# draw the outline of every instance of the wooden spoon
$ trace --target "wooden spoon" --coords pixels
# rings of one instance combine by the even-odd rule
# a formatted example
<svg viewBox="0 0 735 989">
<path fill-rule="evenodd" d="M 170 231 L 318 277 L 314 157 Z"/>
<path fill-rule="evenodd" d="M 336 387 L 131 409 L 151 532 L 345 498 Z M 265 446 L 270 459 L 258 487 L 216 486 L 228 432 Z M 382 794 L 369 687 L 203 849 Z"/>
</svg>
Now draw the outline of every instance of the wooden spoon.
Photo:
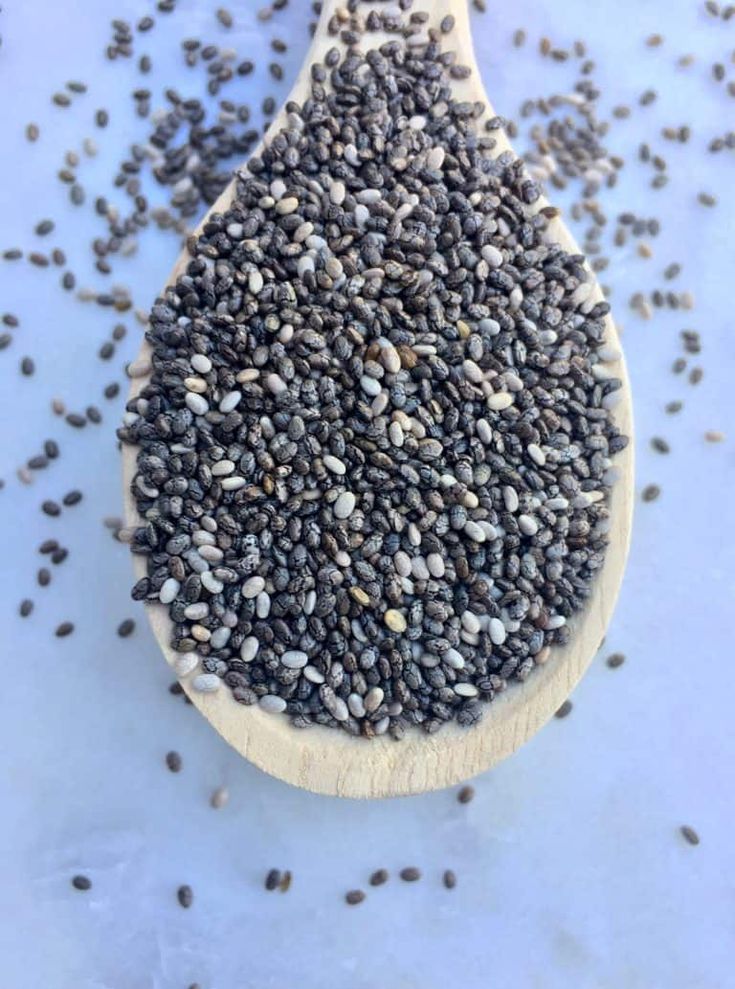
<svg viewBox="0 0 735 989">
<path fill-rule="evenodd" d="M 526 683 L 511 685 L 487 706 L 480 724 L 466 729 L 450 721 L 435 736 L 411 729 L 400 743 L 385 735 L 371 740 L 352 737 L 345 732 L 318 726 L 301 731 L 291 726 L 287 717 L 238 704 L 227 688 L 208 695 L 193 691 L 185 678 L 182 685 L 198 709 L 238 752 L 269 774 L 316 792 L 347 797 L 382 797 L 417 793 L 447 786 L 469 778 L 506 758 L 540 729 L 571 692 L 599 648 L 616 601 L 628 550 L 633 502 L 633 443 L 615 457 L 620 476 L 612 491 L 610 545 L 585 610 L 570 621 L 572 635 L 567 646 L 553 648 L 547 662 L 533 670 Z M 458 62 L 474 69 L 469 78 L 452 82 L 457 99 L 484 102 L 487 110 L 478 123 L 495 114 L 485 94 L 474 56 L 466 0 L 415 0 L 412 10 L 426 11 L 429 26 L 437 26 L 446 15 L 454 15 L 455 27 L 443 44 L 457 52 Z M 310 92 L 310 65 L 340 42 L 326 30 L 329 22 L 344 0 L 324 0 L 321 18 L 309 54 L 289 97 L 301 104 Z M 633 436 L 630 391 L 623 357 L 607 366 L 625 384 L 614 416 L 623 434 Z M 166 660 L 172 665 L 178 655 L 170 648 L 171 624 L 165 607 L 149 607 L 147 616 Z M 126 518 L 129 526 L 141 523 L 130 489 L 136 472 L 136 449 L 127 445 L 122 453 Z M 551 222 L 548 236 L 571 254 L 581 253 L 568 229 L 558 219 Z M 225 213 L 235 193 L 234 180 L 210 209 L 211 213 Z M 612 319 L 606 318 L 606 343 L 619 351 L 619 342 Z M 172 271 L 170 284 L 183 272 L 191 257 L 185 251 Z M 286 110 L 282 109 L 268 132 L 274 136 L 286 122 Z M 135 555 L 134 566 L 138 578 L 146 574 L 146 557 Z M 498 153 L 511 149 L 502 131 L 495 131 Z M 371 32 L 365 42 L 375 48 L 390 37 Z M 147 379 L 133 379 L 131 397 L 137 396 Z M 149 363 L 150 346 L 144 341 L 138 360 Z M 597 284 L 593 296 L 595 302 L 604 299 Z M 365 16 L 374 4 L 364 3 L 359 10 Z M 542 200 L 533 205 L 534 211 L 548 204 Z M 385 4 L 376 3 L 374 8 L 385 11 Z"/>
</svg>

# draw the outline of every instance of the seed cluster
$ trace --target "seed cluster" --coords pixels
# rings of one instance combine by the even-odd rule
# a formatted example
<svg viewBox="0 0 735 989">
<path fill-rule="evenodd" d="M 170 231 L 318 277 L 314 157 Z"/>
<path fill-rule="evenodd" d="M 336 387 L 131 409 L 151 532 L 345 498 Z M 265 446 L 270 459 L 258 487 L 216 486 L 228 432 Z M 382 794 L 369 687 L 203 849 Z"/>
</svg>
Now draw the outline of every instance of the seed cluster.
<svg viewBox="0 0 735 989">
<path fill-rule="evenodd" d="M 368 737 L 388 732 L 398 740 L 412 724 L 433 732 L 450 719 L 469 726 L 481 716 L 481 705 L 547 657 L 549 645 L 568 641 L 567 619 L 584 605 L 605 553 L 612 456 L 626 445 L 611 416 L 621 383 L 606 365 L 618 356 L 605 345 L 606 303 L 591 300 L 592 282 L 581 261 L 546 238 L 547 214 L 530 210 L 539 191 L 510 153 L 493 157 L 494 138 L 475 134 L 484 108 L 454 99 L 451 80 L 468 74 L 435 40 L 392 41 L 366 51 L 358 30 L 340 31 L 348 51 L 333 48 L 312 70 L 311 94 L 302 106 L 290 103 L 288 123 L 238 177 L 235 199 L 226 214 L 211 216 L 199 237 L 190 239 L 188 268 L 154 305 L 151 316 L 152 375 L 137 399 L 131 400 L 120 437 L 140 447 L 132 492 L 144 522 L 132 536 L 132 550 L 148 558 L 148 575 L 134 587 L 134 597 L 165 604 L 172 620 L 172 643 L 196 689 L 215 690 L 223 678 L 239 702 L 287 714 L 298 728 L 317 722 Z M 373 14 L 366 28 L 384 28 L 386 15 Z"/>
</svg>

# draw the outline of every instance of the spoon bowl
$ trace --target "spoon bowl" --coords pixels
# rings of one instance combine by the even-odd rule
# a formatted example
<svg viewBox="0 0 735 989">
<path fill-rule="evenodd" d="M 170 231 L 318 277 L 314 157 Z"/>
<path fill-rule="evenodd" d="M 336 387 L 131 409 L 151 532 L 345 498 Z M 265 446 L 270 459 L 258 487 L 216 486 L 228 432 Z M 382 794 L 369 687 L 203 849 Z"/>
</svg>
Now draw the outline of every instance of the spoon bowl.
<svg viewBox="0 0 735 989">
<path fill-rule="evenodd" d="M 228 688 L 205 694 L 192 690 L 189 677 L 182 678 L 182 686 L 201 713 L 238 752 L 261 769 L 292 784 L 323 794 L 360 798 L 405 795 L 445 787 L 478 774 L 510 755 L 546 723 L 579 681 L 598 649 L 614 608 L 628 553 L 633 503 L 633 455 L 631 443 L 615 457 L 619 475 L 610 496 L 610 543 L 585 608 L 569 621 L 571 635 L 567 645 L 553 647 L 546 662 L 535 668 L 526 682 L 512 684 L 485 706 L 482 721 L 468 729 L 450 721 L 435 735 L 411 729 L 400 743 L 385 735 L 368 740 L 316 725 L 306 730 L 296 730 L 285 717 L 236 703 Z M 459 62 L 473 69 L 468 78 L 452 81 L 457 99 L 483 103 L 486 108 L 477 126 L 495 114 L 486 96 L 474 58 L 466 0 L 415 0 L 412 10 L 428 13 L 428 26 L 436 27 L 451 14 L 455 23 L 446 45 L 456 51 Z M 343 0 L 326 0 L 309 54 L 288 99 L 302 104 L 310 88 L 309 66 L 322 60 L 329 49 L 342 43 L 327 30 L 330 21 L 342 7 Z M 622 382 L 621 399 L 614 412 L 616 426 L 627 436 L 632 436 L 632 408 L 623 356 L 607 365 Z M 172 669 L 179 654 L 170 647 L 172 624 L 165 607 L 151 607 L 146 610 L 157 642 Z M 137 526 L 141 521 L 130 489 L 136 473 L 136 448 L 125 445 L 122 453 L 126 523 Z M 582 253 L 560 218 L 550 221 L 546 237 L 571 254 Z M 200 231 L 210 213 L 225 213 L 235 194 L 234 178 L 199 226 Z M 620 352 L 619 340 L 611 317 L 606 317 L 606 344 Z M 191 258 L 185 250 L 174 267 L 169 282 L 175 281 Z M 130 397 L 135 398 L 148 381 L 144 376 L 133 378 Z M 287 114 L 283 107 L 268 132 L 275 135 L 285 123 Z M 512 150 L 502 130 L 496 130 L 497 152 Z M 136 577 L 146 576 L 146 557 L 134 555 Z M 396 36 L 374 32 L 368 37 L 375 47 Z M 150 361 L 151 348 L 145 341 L 138 357 L 142 368 Z M 364 3 L 359 10 L 366 15 L 373 6 L 385 11 L 385 4 Z M 605 299 L 596 281 L 591 298 L 596 302 Z M 530 209 L 534 212 L 549 204 L 541 198 Z"/>
</svg>

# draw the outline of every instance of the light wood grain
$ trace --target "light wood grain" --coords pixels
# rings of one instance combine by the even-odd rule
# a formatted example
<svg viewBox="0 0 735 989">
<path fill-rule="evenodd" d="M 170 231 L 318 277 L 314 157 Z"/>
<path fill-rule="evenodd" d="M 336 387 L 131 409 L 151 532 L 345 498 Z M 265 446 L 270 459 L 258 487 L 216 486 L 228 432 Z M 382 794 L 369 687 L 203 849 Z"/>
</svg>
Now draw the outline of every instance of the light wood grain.
<svg viewBox="0 0 735 989">
<path fill-rule="evenodd" d="M 198 709 L 236 750 L 263 770 L 290 783 L 319 793 L 349 797 L 382 797 L 417 793 L 450 785 L 473 776 L 506 758 L 543 726 L 577 684 L 600 646 L 616 601 L 629 547 L 633 499 L 633 443 L 614 460 L 621 473 L 611 496 L 611 542 L 586 609 L 570 622 L 572 633 L 568 646 L 555 648 L 546 664 L 535 669 L 525 683 L 512 685 L 487 706 L 481 723 L 466 730 L 451 722 L 433 737 L 412 729 L 400 743 L 384 736 L 369 741 L 319 726 L 304 730 L 293 729 L 285 716 L 268 715 L 256 707 L 239 706 L 225 686 L 215 694 L 204 695 L 191 690 L 187 677 L 182 684 Z M 428 11 L 433 26 L 450 12 L 456 19 L 455 29 L 443 45 L 457 51 L 460 63 L 475 66 L 466 0 L 416 0 L 413 9 Z M 327 20 L 340 5 L 339 0 L 324 0 L 322 17 L 306 61 L 289 98 L 302 103 L 309 90 L 309 66 L 337 42 L 325 32 Z M 169 646 L 171 624 L 165 607 L 156 605 L 147 608 L 153 631 L 167 661 L 172 665 L 177 655 Z M 128 525 L 140 521 L 129 489 L 136 472 L 136 448 L 125 447 L 122 454 L 125 508 Z M 614 414 L 623 433 L 632 436 L 632 412 L 626 367 L 622 358 L 609 368 L 624 381 L 623 397 Z M 480 123 L 495 113 L 486 97 L 478 70 L 467 79 L 453 83 L 458 99 L 486 102 L 487 110 Z M 550 224 L 549 237 L 574 254 L 580 252 L 573 238 L 560 219 Z M 229 186 L 210 210 L 224 213 L 232 199 L 234 187 Z M 612 319 L 607 318 L 607 342 L 619 348 L 618 337 Z M 189 257 L 183 253 L 173 270 L 170 282 L 184 269 Z M 146 573 L 145 557 L 133 557 L 138 578 Z M 496 131 L 499 152 L 511 148 L 502 132 Z M 274 135 L 286 121 L 283 109 L 269 132 Z M 132 382 L 131 397 L 137 394 L 146 380 L 138 378 Z M 387 39 L 374 34 L 368 36 L 371 47 Z M 146 360 L 151 350 L 144 342 L 140 357 Z M 598 286 L 595 299 L 603 298 Z"/>
</svg>

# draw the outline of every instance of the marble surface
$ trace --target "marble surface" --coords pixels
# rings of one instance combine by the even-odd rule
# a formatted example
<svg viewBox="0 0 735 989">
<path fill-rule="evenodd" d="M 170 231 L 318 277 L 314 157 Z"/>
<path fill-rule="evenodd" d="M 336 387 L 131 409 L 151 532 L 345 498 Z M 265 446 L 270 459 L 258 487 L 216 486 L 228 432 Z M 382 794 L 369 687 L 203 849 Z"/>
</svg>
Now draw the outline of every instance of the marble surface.
<svg viewBox="0 0 735 989">
<path fill-rule="evenodd" d="M 502 986 L 593 989 L 727 989 L 731 986 L 735 920 L 731 617 L 735 566 L 731 501 L 735 478 L 732 372 L 735 355 L 732 308 L 732 151 L 708 156 L 708 140 L 735 123 L 735 102 L 710 75 L 711 62 L 730 62 L 735 23 L 715 22 L 690 0 L 518 1 L 512 5 L 486 0 L 490 11 L 474 19 L 481 71 L 498 110 L 514 116 L 522 98 L 566 91 L 574 80 L 573 66 L 540 59 L 535 50 L 542 33 L 563 46 L 582 36 L 596 62 L 606 116 L 615 103 L 633 104 L 631 119 L 613 122 L 608 145 L 628 159 L 617 190 L 602 197 L 608 216 L 627 209 L 662 220 L 652 259 L 642 261 L 631 247 L 616 251 L 605 279 L 612 287 L 634 387 L 639 485 L 661 483 L 660 501 L 638 505 L 629 570 L 607 643 L 574 696 L 571 716 L 552 723 L 512 759 L 476 780 L 476 800 L 460 807 L 453 791 L 379 803 L 340 802 L 301 792 L 265 776 L 239 759 L 196 713 L 166 691 L 170 680 L 138 605 L 130 603 L 131 562 L 100 521 L 119 512 L 119 463 L 112 431 L 123 401 L 105 402 L 100 393 L 135 353 L 140 330 L 134 325 L 109 366 L 95 356 L 115 319 L 60 292 L 57 271 L 0 262 L 0 310 L 18 313 L 22 324 L 0 359 L 2 517 L 3 682 L 0 727 L 0 952 L 6 989 L 218 989 L 397 989 Z M 98 229 L 92 209 L 74 210 L 54 176 L 64 151 L 92 132 L 93 110 L 107 105 L 113 122 L 97 136 L 101 155 L 80 170 L 86 188 L 105 192 L 114 162 L 142 130 L 131 108 L 132 66 L 103 59 L 111 16 L 137 18 L 154 6 L 144 0 L 5 3 L 0 14 L 3 153 L 0 160 L 1 247 L 34 245 L 33 224 L 48 215 L 58 222 L 49 244 L 63 244 L 82 283 L 97 284 L 86 246 Z M 227 44 L 209 3 L 184 0 L 136 48 L 154 56 L 151 89 L 175 79 L 183 92 L 197 92 L 202 80 L 179 65 L 178 39 L 193 34 Z M 306 48 L 307 3 L 291 0 L 290 8 L 264 27 L 255 21 L 255 2 L 239 4 L 234 40 L 266 62 L 265 38 L 287 37 L 286 81 L 272 88 L 263 65 L 249 90 L 256 105 L 267 91 L 282 99 Z M 117 273 L 145 306 L 162 283 L 176 251 L 172 237 L 153 233 Z M 672 260 L 684 264 L 676 286 L 697 296 L 692 313 L 658 312 L 646 323 L 628 311 L 629 295 L 662 284 L 661 271 Z M 393 881 L 354 910 L 341 897 L 380 865 L 395 871 L 408 863 L 422 867 L 425 880 L 412 886 Z M 696 388 L 670 373 L 684 327 L 702 332 L 704 379 Z M 45 591 L 35 586 L 39 541 L 53 535 L 70 548 L 70 557 Z M 58 439 L 63 456 L 27 488 L 14 472 L 49 436 Z M 103 405 L 104 423 L 75 432 L 49 411 L 53 395 L 75 408 Z M 656 193 L 634 152 L 646 139 L 669 160 L 670 185 Z M 84 502 L 53 520 L 39 513 L 40 501 L 79 486 Z M 49 94 L 75 76 L 91 84 L 68 111 L 50 106 Z M 272 865 L 294 871 L 289 894 L 265 894 L 261 879 Z M 694 132 L 688 147 L 661 141 L 660 127 L 687 123 Z M 214 812 L 207 798 L 219 784 L 230 790 L 229 806 Z M 195 904 L 186 912 L 175 901 L 180 883 L 194 887 Z M 184 757 L 180 775 L 167 772 L 163 756 L 175 747 Z M 661 91 L 656 105 L 641 111 L 636 98 L 649 85 Z M 134 636 L 121 641 L 114 629 L 128 615 L 139 620 Z M 84 895 L 69 887 L 76 871 L 90 875 L 94 888 Z M 677 832 L 682 823 L 697 828 L 702 844 L 690 848 Z M 529 30 L 528 48 L 516 53 L 509 38 L 520 25 Z M 720 205 L 708 211 L 695 201 L 699 190 L 717 191 Z M 22 128 L 33 118 L 43 130 L 36 146 L 26 144 Z M 68 639 L 55 640 L 52 629 L 66 617 L 78 626 Z M 621 670 L 608 670 L 603 657 L 615 649 L 628 656 Z M 30 619 L 18 618 L 18 601 L 27 594 L 37 601 Z M 450 866 L 459 876 L 455 891 L 443 890 L 439 875 Z M 653 434 L 671 441 L 669 457 L 650 450 Z M 26 353 L 37 361 L 34 378 L 17 374 Z M 719 446 L 703 442 L 707 428 L 730 434 Z M 660 49 L 647 49 L 643 39 L 656 30 L 666 37 Z M 691 69 L 677 69 L 675 59 L 688 51 L 698 56 Z M 672 398 L 686 403 L 676 418 L 662 411 Z"/>
</svg>

